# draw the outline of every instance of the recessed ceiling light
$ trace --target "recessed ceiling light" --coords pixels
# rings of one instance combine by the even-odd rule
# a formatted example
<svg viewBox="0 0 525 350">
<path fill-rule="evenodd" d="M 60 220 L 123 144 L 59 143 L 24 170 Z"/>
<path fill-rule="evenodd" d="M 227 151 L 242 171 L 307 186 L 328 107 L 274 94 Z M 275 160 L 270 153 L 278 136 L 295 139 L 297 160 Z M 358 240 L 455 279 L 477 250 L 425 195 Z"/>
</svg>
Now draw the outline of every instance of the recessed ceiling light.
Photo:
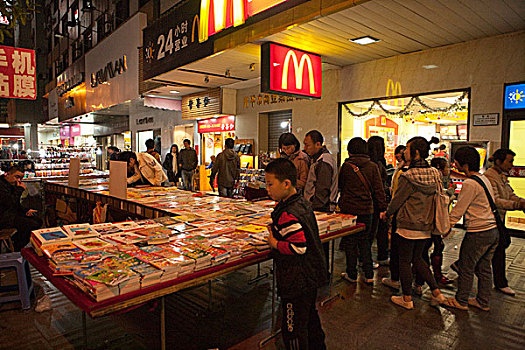
<svg viewBox="0 0 525 350">
<path fill-rule="evenodd" d="M 380 41 L 379 39 L 374 38 L 370 36 L 365 36 L 361 37 L 353 39 L 348 39 L 352 42 L 357 44 L 364 45 L 371 44 Z"/>
<path fill-rule="evenodd" d="M 181 91 L 174 90 L 170 90 L 170 93 L 175 94 L 179 94 L 180 92 Z"/>
<path fill-rule="evenodd" d="M 436 65 L 430 64 L 428 65 L 423 65 L 422 67 L 425 69 L 434 69 L 439 67 Z"/>
</svg>

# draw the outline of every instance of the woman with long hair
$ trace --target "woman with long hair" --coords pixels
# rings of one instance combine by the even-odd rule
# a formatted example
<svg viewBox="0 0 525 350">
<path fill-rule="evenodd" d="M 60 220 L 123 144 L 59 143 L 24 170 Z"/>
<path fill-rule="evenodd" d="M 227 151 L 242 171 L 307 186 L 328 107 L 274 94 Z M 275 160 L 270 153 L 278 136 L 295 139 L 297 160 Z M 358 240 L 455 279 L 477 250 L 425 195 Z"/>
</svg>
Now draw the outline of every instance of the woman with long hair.
<svg viewBox="0 0 525 350">
<path fill-rule="evenodd" d="M 405 158 L 408 165 L 408 170 L 400 175 L 397 190 L 386 212 L 381 218 L 385 219 L 397 212 L 397 233 L 399 237 L 398 247 L 399 251 L 399 270 L 403 296 L 391 296 L 391 302 L 407 309 L 413 309 L 412 292 L 413 273 L 412 268 L 416 270 L 417 274 L 428 284 L 432 292 L 431 305 L 437 305 L 446 301 L 428 265 L 423 258 L 423 251 L 431 235 L 435 220 L 434 199 L 436 192 L 441 189 L 441 177 L 438 170 L 431 167 L 425 159 L 429 157 L 430 143 L 424 137 L 414 137 L 408 141 L 405 153 Z"/>
<path fill-rule="evenodd" d="M 179 163 L 178 158 L 179 150 L 177 145 L 173 144 L 170 149 L 170 152 L 166 154 L 166 156 L 163 165 L 167 172 L 169 181 L 176 184 L 180 176 L 180 173 L 178 165 Z"/>
<path fill-rule="evenodd" d="M 293 162 L 297 170 L 297 184 L 296 188 L 301 194 L 306 182 L 308 175 L 310 163 L 309 158 L 307 154 L 301 150 L 299 141 L 294 134 L 290 133 L 283 133 L 279 139 L 279 149 L 281 157 L 288 159 Z"/>
</svg>

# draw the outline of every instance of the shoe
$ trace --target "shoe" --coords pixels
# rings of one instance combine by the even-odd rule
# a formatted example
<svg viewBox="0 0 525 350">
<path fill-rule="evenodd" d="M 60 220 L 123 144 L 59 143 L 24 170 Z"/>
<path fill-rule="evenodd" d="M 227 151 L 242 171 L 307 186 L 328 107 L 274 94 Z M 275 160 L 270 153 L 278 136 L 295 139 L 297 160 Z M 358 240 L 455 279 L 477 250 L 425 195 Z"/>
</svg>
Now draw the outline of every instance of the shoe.
<svg viewBox="0 0 525 350">
<path fill-rule="evenodd" d="M 455 297 L 451 297 L 449 298 L 445 298 L 445 300 L 440 304 L 447 307 L 455 308 L 460 310 L 464 310 L 464 311 L 468 310 L 468 305 L 466 306 L 461 305 L 456 299 Z"/>
<path fill-rule="evenodd" d="M 515 296 L 516 294 L 514 290 L 507 286 L 508 287 L 500 288 L 495 288 L 500 292 L 510 296 Z"/>
<path fill-rule="evenodd" d="M 455 262 L 450 265 L 450 267 L 451 269 L 458 274 L 459 274 L 458 261 Z"/>
<path fill-rule="evenodd" d="M 403 296 L 391 296 L 390 300 L 395 304 L 404 308 L 408 310 L 412 310 L 413 308 L 413 301 L 410 301 L 408 302 L 403 299 Z"/>
<path fill-rule="evenodd" d="M 442 293 L 441 293 L 437 296 L 432 295 L 430 302 L 430 305 L 433 306 L 437 306 L 444 303 L 446 299 Z"/>
<path fill-rule="evenodd" d="M 351 283 L 356 283 L 357 281 L 357 279 L 353 279 L 349 277 L 349 276 L 346 272 L 342 272 L 344 273 L 341 273 L 341 278 Z"/>
<path fill-rule="evenodd" d="M 416 284 L 415 286 L 414 284 L 413 290 L 414 294 L 419 295 L 417 296 L 422 296 L 423 293 L 422 286 Z"/>
<path fill-rule="evenodd" d="M 443 285 L 447 285 L 455 283 L 453 282 L 455 281 L 451 280 L 444 276 L 439 277 L 441 278 L 436 278 L 437 283 Z"/>
<path fill-rule="evenodd" d="M 488 312 L 490 310 L 488 306 L 487 307 L 483 307 L 477 300 L 476 298 L 469 298 L 468 301 L 468 305 L 471 306 L 475 307 L 483 311 L 487 311 Z"/>
<path fill-rule="evenodd" d="M 387 259 L 383 260 L 378 260 L 379 267 L 380 266 L 389 266 L 390 260 L 388 257 Z"/>
<path fill-rule="evenodd" d="M 434 276 L 438 284 L 447 285 L 453 283 L 453 281 L 449 279 L 444 276 L 441 270 L 442 262 L 442 257 L 440 256 L 432 256 L 431 259 L 431 263 L 432 269 L 434 273 Z"/>
<path fill-rule="evenodd" d="M 375 262 L 373 262 L 372 265 L 373 269 L 378 269 L 379 267 L 379 263 Z"/>
<path fill-rule="evenodd" d="M 395 281 L 390 278 L 386 277 L 381 279 L 382 284 L 383 284 L 393 289 L 399 290 L 398 289 L 401 287 L 400 282 L 401 281 Z"/>
<path fill-rule="evenodd" d="M 44 295 L 39 299 L 37 300 L 37 304 L 35 308 L 35 311 L 40 313 L 46 311 L 52 310 L 52 305 L 51 300 L 48 295 Z"/>
<path fill-rule="evenodd" d="M 366 284 L 371 285 L 375 284 L 374 283 L 374 279 L 372 278 L 366 278 L 366 277 L 361 275 L 360 278 L 360 280 Z"/>
</svg>

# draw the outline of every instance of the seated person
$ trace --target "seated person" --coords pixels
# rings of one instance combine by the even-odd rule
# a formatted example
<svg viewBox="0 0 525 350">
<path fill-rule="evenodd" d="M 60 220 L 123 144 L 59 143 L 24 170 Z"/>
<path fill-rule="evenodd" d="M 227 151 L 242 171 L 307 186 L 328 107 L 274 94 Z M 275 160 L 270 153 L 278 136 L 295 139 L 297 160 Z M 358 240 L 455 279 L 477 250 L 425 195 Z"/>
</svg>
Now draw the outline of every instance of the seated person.
<svg viewBox="0 0 525 350">
<path fill-rule="evenodd" d="M 41 228 L 43 222 L 36 216 L 38 211 L 31 209 L 27 209 L 22 206 L 20 201 L 22 193 L 25 189 L 25 185 L 21 181 L 25 175 L 23 171 L 19 166 L 15 165 L 9 167 L 6 171 L 4 175 L 0 176 L 0 214 L 0 229 L 13 228 L 17 229 L 16 234 L 12 237 L 15 251 L 20 251 L 23 247 L 29 243 L 31 231 Z"/>
<path fill-rule="evenodd" d="M 127 162 L 127 183 L 131 186 L 144 184 L 145 185 L 160 186 L 168 180 L 167 176 L 164 172 L 159 162 L 152 156 L 146 153 L 142 153 L 129 151 L 119 153 L 119 161 L 123 161 Z"/>
</svg>

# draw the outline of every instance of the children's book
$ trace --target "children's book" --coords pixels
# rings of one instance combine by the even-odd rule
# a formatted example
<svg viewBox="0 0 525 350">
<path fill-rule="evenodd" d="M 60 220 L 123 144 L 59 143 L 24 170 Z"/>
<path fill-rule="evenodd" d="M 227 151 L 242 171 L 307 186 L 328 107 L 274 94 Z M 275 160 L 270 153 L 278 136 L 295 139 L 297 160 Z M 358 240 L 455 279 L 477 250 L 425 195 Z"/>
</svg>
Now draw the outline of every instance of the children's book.
<svg viewBox="0 0 525 350">
<path fill-rule="evenodd" d="M 41 245 L 45 245 L 63 242 L 71 241 L 71 238 L 65 231 L 58 227 L 53 228 L 49 228 L 32 231 L 32 233 L 37 240 Z"/>
<path fill-rule="evenodd" d="M 84 224 L 79 224 L 67 225 L 63 226 L 63 228 L 73 240 L 88 238 L 95 237 L 99 236 L 99 233 L 91 227 L 90 226 L 90 225 L 86 223 Z"/>
<path fill-rule="evenodd" d="M 111 223 L 103 223 L 99 224 L 91 225 L 91 227 L 97 231 L 100 235 L 106 235 L 121 232 L 123 231 L 117 226 Z"/>
<path fill-rule="evenodd" d="M 88 238 L 86 239 L 74 241 L 74 244 L 81 249 L 85 251 L 95 250 L 99 250 L 104 249 L 104 248 L 113 246 L 112 244 L 105 241 L 99 238 Z"/>
</svg>

